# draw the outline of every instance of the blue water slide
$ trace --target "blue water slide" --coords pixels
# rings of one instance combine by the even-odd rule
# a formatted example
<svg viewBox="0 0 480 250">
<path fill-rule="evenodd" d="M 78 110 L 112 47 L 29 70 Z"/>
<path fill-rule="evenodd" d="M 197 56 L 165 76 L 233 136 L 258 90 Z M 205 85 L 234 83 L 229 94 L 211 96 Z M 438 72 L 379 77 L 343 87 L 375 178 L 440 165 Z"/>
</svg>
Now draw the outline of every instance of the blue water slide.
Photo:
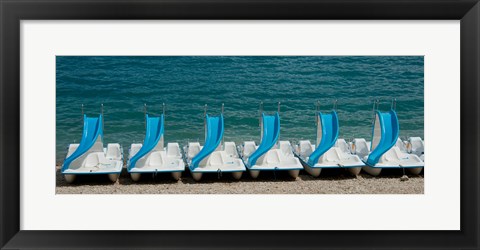
<svg viewBox="0 0 480 250">
<path fill-rule="evenodd" d="M 369 155 L 366 163 L 370 166 L 373 166 L 377 164 L 381 156 L 395 145 L 397 141 L 399 134 L 399 123 L 397 115 L 393 109 L 388 112 L 381 112 L 377 111 L 377 117 L 379 118 L 381 138 L 378 144 L 374 149 Z M 373 129 L 375 131 L 375 123 Z"/>
<path fill-rule="evenodd" d="M 210 116 L 206 115 L 206 134 L 205 143 L 203 147 L 199 153 L 193 158 L 191 163 L 189 167 L 193 170 L 198 167 L 201 161 L 213 152 L 220 144 L 223 137 L 224 129 L 224 123 L 223 114 L 219 116 Z"/>
<path fill-rule="evenodd" d="M 327 152 L 330 148 L 334 146 L 338 138 L 339 132 L 339 124 L 338 117 L 336 111 L 332 111 L 331 113 L 325 114 L 319 113 L 320 125 L 322 129 L 322 137 L 321 141 L 314 151 L 309 157 L 308 164 L 313 167 L 318 161 L 321 156 Z"/>
<path fill-rule="evenodd" d="M 96 142 L 99 135 L 103 142 L 103 134 L 102 115 L 99 115 L 99 117 L 88 117 L 84 114 L 84 124 L 82 138 L 78 147 L 69 157 L 65 159 L 62 168 L 62 172 L 68 169 L 70 165 L 73 161 L 81 156 L 89 150 Z"/>
<path fill-rule="evenodd" d="M 150 117 L 147 113 L 146 118 L 146 133 L 145 138 L 143 144 L 141 148 L 130 160 L 128 166 L 128 171 L 135 167 L 137 161 L 147 154 L 153 149 L 155 148 L 160 140 L 164 133 L 164 117 L 163 113 L 160 117 Z"/>
<path fill-rule="evenodd" d="M 276 144 L 279 137 L 280 131 L 280 120 L 278 111 L 275 115 L 271 116 L 262 114 L 263 121 L 262 125 L 263 129 L 263 134 L 261 142 L 257 150 L 252 153 L 248 159 L 248 166 L 254 166 L 259 158 L 266 153 Z"/>
</svg>

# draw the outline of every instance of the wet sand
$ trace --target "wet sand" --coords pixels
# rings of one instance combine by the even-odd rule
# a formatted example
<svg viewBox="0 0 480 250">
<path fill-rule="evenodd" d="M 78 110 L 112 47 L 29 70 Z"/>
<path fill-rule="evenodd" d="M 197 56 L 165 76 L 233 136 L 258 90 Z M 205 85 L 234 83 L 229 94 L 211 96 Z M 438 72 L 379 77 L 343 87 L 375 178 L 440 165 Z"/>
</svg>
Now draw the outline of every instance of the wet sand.
<svg viewBox="0 0 480 250">
<path fill-rule="evenodd" d="M 257 179 L 252 179 L 247 171 L 240 180 L 235 180 L 231 175 L 224 173 L 220 178 L 215 174 L 207 174 L 203 176 L 201 181 L 197 182 L 193 180 L 188 171 L 184 172 L 182 178 L 178 181 L 174 181 L 168 173 L 155 175 L 151 174 L 143 175 L 140 181 L 134 183 L 125 169 L 117 181 L 113 184 L 106 175 L 77 176 L 76 182 L 70 184 L 66 183 L 57 165 L 56 178 L 56 194 L 424 194 L 424 175 L 411 175 L 407 173 L 408 180 L 402 180 L 403 170 L 383 170 L 379 177 L 373 177 L 363 172 L 358 176 L 351 176 L 345 169 L 323 170 L 319 177 L 313 177 L 304 171 L 294 180 L 285 172 L 261 172 Z"/>
</svg>

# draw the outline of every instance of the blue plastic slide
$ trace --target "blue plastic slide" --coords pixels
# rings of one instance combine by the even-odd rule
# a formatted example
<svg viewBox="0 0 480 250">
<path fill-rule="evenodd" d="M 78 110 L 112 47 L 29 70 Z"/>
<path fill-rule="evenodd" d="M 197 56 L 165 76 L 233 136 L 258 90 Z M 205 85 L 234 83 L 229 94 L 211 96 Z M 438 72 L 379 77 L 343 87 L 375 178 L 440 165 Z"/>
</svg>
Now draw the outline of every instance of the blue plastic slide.
<svg viewBox="0 0 480 250">
<path fill-rule="evenodd" d="M 322 131 L 321 142 L 317 146 L 315 150 L 309 157 L 308 164 L 313 167 L 318 161 L 321 156 L 327 152 L 330 148 L 334 146 L 338 138 L 339 132 L 339 124 L 338 117 L 336 111 L 332 111 L 331 113 L 325 114 L 319 113 L 320 124 Z"/>
<path fill-rule="evenodd" d="M 278 111 L 275 115 L 271 116 L 266 115 L 263 113 L 262 115 L 263 121 L 262 125 L 263 129 L 263 134 L 261 142 L 259 146 L 256 151 L 251 154 L 248 159 L 248 166 L 254 166 L 259 158 L 266 153 L 276 144 L 279 137 L 280 131 L 280 120 Z"/>
<path fill-rule="evenodd" d="M 103 142 L 103 134 L 102 117 L 100 114 L 98 118 L 88 117 L 84 114 L 84 124 L 82 138 L 78 147 L 69 157 L 65 159 L 62 168 L 62 172 L 68 169 L 70 164 L 76 159 L 81 156 L 89 150 L 96 142 L 99 135 Z"/>
<path fill-rule="evenodd" d="M 210 116 L 206 115 L 206 134 L 205 143 L 203 147 L 197 155 L 193 158 L 191 163 L 189 167 L 193 170 L 198 167 L 201 161 L 213 152 L 220 144 L 223 137 L 224 129 L 224 120 L 223 115 L 217 116 Z"/>
<path fill-rule="evenodd" d="M 141 148 L 130 160 L 128 167 L 128 171 L 135 167 L 136 162 L 151 151 L 158 143 L 164 133 L 164 117 L 163 113 L 160 117 L 150 117 L 147 113 L 146 118 L 146 135 L 143 144 Z"/>
<path fill-rule="evenodd" d="M 388 112 L 381 112 L 377 111 L 377 116 L 379 121 L 380 129 L 380 135 L 381 137 L 379 142 L 371 153 L 370 153 L 366 162 L 370 166 L 375 166 L 378 162 L 383 154 L 389 150 L 396 144 L 399 134 L 399 123 L 398 118 L 396 113 L 393 109 Z M 375 132 L 375 123 L 373 129 Z M 375 137 L 374 133 L 372 137 Z"/>
</svg>

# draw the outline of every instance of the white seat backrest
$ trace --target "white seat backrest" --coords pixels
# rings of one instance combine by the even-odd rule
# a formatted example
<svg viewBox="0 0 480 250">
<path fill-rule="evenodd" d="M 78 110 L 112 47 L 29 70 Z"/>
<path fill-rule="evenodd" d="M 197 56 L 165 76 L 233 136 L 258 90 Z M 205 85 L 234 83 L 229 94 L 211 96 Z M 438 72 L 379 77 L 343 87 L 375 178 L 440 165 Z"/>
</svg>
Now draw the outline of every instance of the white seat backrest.
<svg viewBox="0 0 480 250">
<path fill-rule="evenodd" d="M 271 151 L 266 153 L 265 156 L 266 154 L 266 162 L 270 164 L 275 163 L 279 163 L 281 161 L 280 156 L 278 152 L 278 151 L 274 150 L 276 151 Z"/>
<path fill-rule="evenodd" d="M 299 142 L 300 146 L 300 155 L 304 156 L 305 157 L 311 155 L 313 151 L 312 145 L 310 141 L 308 140 L 303 140 Z"/>
<path fill-rule="evenodd" d="M 411 137 L 409 140 L 411 144 L 412 150 L 412 152 L 418 153 L 420 154 L 424 152 L 424 144 L 423 140 L 419 137 Z"/>
<path fill-rule="evenodd" d="M 292 155 L 292 149 L 291 145 L 289 141 L 280 141 L 279 143 L 279 147 L 283 154 L 286 155 Z"/>
<path fill-rule="evenodd" d="M 334 162 L 339 160 L 339 157 L 334 147 L 330 148 L 325 154 L 325 160 L 329 162 Z"/>
<path fill-rule="evenodd" d="M 147 164 L 154 167 L 158 167 L 163 165 L 164 164 L 164 160 L 163 160 L 160 152 L 152 152 L 148 158 L 148 160 Z"/>
<path fill-rule="evenodd" d="M 170 156 L 181 156 L 180 149 L 180 147 L 178 143 L 168 143 L 167 146 L 167 155 Z"/>
<path fill-rule="evenodd" d="M 406 152 L 402 151 L 399 147 L 395 146 L 390 150 L 393 150 L 399 159 L 401 159 L 407 157 L 408 157 L 409 154 Z"/>
<path fill-rule="evenodd" d="M 383 156 L 386 160 L 391 162 L 393 161 L 397 161 L 399 160 L 399 156 L 397 154 L 396 150 L 400 150 L 396 147 L 392 147 L 391 149 L 386 152 Z"/>
<path fill-rule="evenodd" d="M 143 144 L 132 144 L 129 152 L 129 158 L 131 158 L 136 154 L 137 154 L 140 149 L 141 149 L 142 145 Z"/>
<path fill-rule="evenodd" d="M 360 156 L 363 157 L 369 154 L 369 148 L 368 144 L 365 139 L 361 138 L 357 139 L 354 139 L 353 143 L 355 146 L 355 153 Z"/>
<path fill-rule="evenodd" d="M 188 157 L 191 158 L 192 158 L 200 152 L 201 148 L 199 143 L 197 142 L 193 143 L 189 143 L 188 152 Z"/>
<path fill-rule="evenodd" d="M 338 139 L 335 146 L 339 148 L 342 152 L 346 153 L 350 153 L 350 149 L 347 143 L 344 139 Z"/>
<path fill-rule="evenodd" d="M 238 155 L 236 150 L 236 146 L 234 142 L 225 142 L 225 151 L 227 154 L 228 155 L 236 156 Z"/>
<path fill-rule="evenodd" d="M 109 165 L 111 162 L 109 159 L 108 161 L 104 154 L 98 154 L 98 160 L 100 164 L 105 164 Z"/>
<path fill-rule="evenodd" d="M 100 162 L 100 159 L 98 158 L 98 154 L 94 153 L 90 153 L 92 154 L 88 154 L 85 160 L 85 167 L 93 167 L 97 166 Z"/>
<path fill-rule="evenodd" d="M 243 154 L 243 155 L 248 157 L 249 156 L 256 150 L 256 145 L 254 141 L 247 141 L 244 143 Z"/>
<path fill-rule="evenodd" d="M 399 138 L 398 138 L 395 146 L 397 146 L 401 152 L 407 152 L 407 149 L 405 143 Z"/>
<path fill-rule="evenodd" d="M 118 144 L 108 144 L 107 147 L 107 158 L 115 159 L 119 159 L 121 158 L 120 145 Z"/>
</svg>

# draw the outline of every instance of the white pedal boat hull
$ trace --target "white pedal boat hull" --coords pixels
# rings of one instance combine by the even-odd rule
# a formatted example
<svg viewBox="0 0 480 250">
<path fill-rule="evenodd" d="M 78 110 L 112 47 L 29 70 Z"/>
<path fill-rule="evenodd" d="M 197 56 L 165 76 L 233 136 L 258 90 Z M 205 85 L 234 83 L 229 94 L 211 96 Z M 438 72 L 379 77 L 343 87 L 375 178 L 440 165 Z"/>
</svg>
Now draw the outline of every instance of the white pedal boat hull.
<svg viewBox="0 0 480 250">
<path fill-rule="evenodd" d="M 250 174 L 252 178 L 257 178 L 261 170 L 262 171 L 288 171 L 289 175 L 293 178 L 297 178 L 300 171 L 303 167 L 299 159 L 294 156 L 290 142 L 286 141 L 279 141 L 277 148 L 273 148 L 263 155 L 257 160 L 257 164 L 248 167 Z M 248 161 L 248 156 L 255 151 L 259 147 L 252 141 L 248 141 L 244 143 L 243 150 L 242 154 L 244 158 L 244 161 Z"/>
<path fill-rule="evenodd" d="M 71 162 L 66 170 L 62 170 L 65 180 L 69 183 L 75 182 L 76 175 L 80 175 L 103 174 L 108 175 L 110 180 L 114 182 L 118 179 L 123 167 L 123 153 L 120 144 L 112 143 L 113 144 L 108 144 L 106 148 L 103 148 L 103 152 L 99 150 L 94 151 L 90 150 Z M 68 150 L 66 158 L 73 154 L 80 144 L 69 144 Z"/>
<path fill-rule="evenodd" d="M 424 162 L 417 155 L 413 154 L 409 154 L 401 151 L 401 150 L 398 146 L 394 146 L 384 154 L 380 159 L 378 163 L 374 166 L 367 166 L 363 168 L 367 173 L 374 176 L 378 176 L 381 172 L 381 170 L 385 168 L 396 169 L 407 169 L 410 173 L 415 174 L 420 174 L 424 167 Z M 364 158 L 366 160 L 368 156 Z"/>
<path fill-rule="evenodd" d="M 383 168 L 399 168 L 397 169 L 405 168 L 409 173 L 417 175 L 421 173 L 424 167 L 424 163 L 423 154 L 419 158 L 416 154 L 407 154 L 407 148 L 402 140 L 397 140 L 396 145 L 386 152 L 375 166 L 366 166 L 362 168 L 364 171 L 373 176 L 378 176 L 381 172 Z M 370 152 L 369 149 L 371 147 L 371 143 L 362 138 L 356 138 L 352 144 L 355 151 L 365 162 Z M 423 153 L 423 147 L 421 148 L 422 152 Z"/>
<path fill-rule="evenodd" d="M 224 173 L 228 173 L 232 175 L 234 179 L 240 179 L 243 174 L 246 170 L 245 165 L 239 156 L 234 142 L 224 142 L 224 149 L 222 149 L 222 145 L 219 145 L 216 150 L 202 160 L 200 162 L 197 168 L 193 169 L 189 168 L 193 178 L 197 181 L 201 180 L 203 174 L 212 174 L 223 175 Z M 186 161 L 190 164 L 192 159 L 198 154 L 203 147 L 197 142 L 189 143 L 187 148 L 186 146 L 184 150 L 186 153 Z"/>
<path fill-rule="evenodd" d="M 177 143 L 168 143 L 166 147 L 156 148 L 148 153 L 137 161 L 134 167 L 129 169 L 128 171 L 134 181 L 139 181 L 141 174 L 154 173 L 171 173 L 173 179 L 178 180 L 181 176 L 182 172 L 185 170 L 185 166 L 179 144 Z M 142 148 L 142 144 L 132 144 L 129 153 L 129 160 Z"/>
<path fill-rule="evenodd" d="M 320 174 L 322 169 L 335 168 L 345 168 L 350 174 L 354 175 L 358 175 L 366 164 L 356 155 L 351 154 L 348 144 L 342 139 L 338 139 L 335 145 L 320 157 L 318 161 L 315 165 L 311 166 L 308 164 L 309 156 L 315 149 L 315 145 L 313 145 L 310 141 L 306 140 L 300 141 L 299 145 L 296 147 L 297 155 L 303 162 L 305 170 L 314 177 L 318 177 Z"/>
</svg>

